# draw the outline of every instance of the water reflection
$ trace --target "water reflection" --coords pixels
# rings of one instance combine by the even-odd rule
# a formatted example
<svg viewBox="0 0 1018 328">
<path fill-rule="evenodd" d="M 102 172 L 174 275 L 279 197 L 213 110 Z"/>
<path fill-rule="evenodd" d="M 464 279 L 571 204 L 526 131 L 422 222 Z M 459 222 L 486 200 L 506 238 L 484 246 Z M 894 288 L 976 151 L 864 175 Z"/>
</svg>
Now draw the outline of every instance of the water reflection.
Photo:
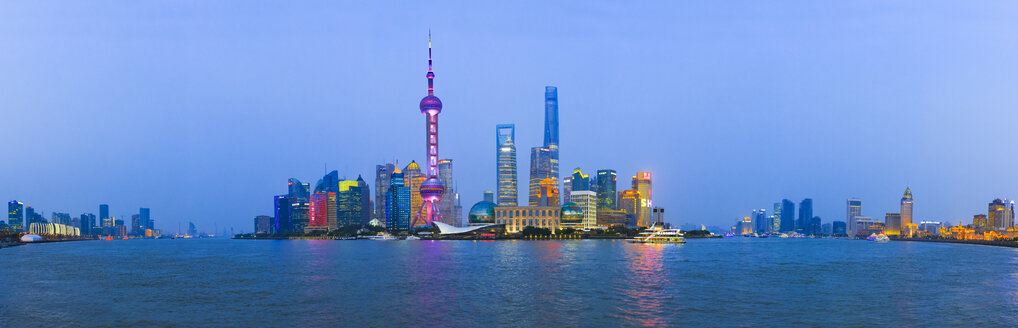
<svg viewBox="0 0 1018 328">
<path fill-rule="evenodd" d="M 670 325 L 665 312 L 680 310 L 672 305 L 673 297 L 667 293 L 667 289 L 675 288 L 667 275 L 663 258 L 663 253 L 679 246 L 675 245 L 642 244 L 638 245 L 623 245 L 630 252 L 629 276 L 628 283 L 619 291 L 628 301 L 618 308 L 625 320 L 644 326 L 665 326 Z"/>
</svg>

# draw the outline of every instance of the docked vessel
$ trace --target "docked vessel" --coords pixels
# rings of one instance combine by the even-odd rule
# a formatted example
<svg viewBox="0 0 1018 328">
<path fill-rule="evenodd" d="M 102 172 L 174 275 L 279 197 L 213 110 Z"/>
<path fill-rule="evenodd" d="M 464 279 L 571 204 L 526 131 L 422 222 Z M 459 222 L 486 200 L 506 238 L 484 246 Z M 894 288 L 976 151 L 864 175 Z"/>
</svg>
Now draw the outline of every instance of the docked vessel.
<svg viewBox="0 0 1018 328">
<path fill-rule="evenodd" d="M 665 244 L 684 244 L 685 242 L 682 232 L 678 229 L 664 229 L 663 227 L 655 225 L 655 226 L 642 232 L 632 239 L 626 240 L 631 243 Z"/>
<path fill-rule="evenodd" d="M 875 233 L 870 235 L 867 239 L 868 241 L 883 242 L 887 242 L 889 241 L 889 237 L 882 233 L 880 234 L 875 234 Z"/>
<path fill-rule="evenodd" d="M 392 235 L 388 233 L 382 232 L 377 235 L 366 237 L 370 240 L 385 241 L 398 240 L 398 237 Z"/>
<path fill-rule="evenodd" d="M 411 236 L 407 236 L 405 240 L 421 240 L 421 238 L 417 236 L 409 235 Z"/>
</svg>

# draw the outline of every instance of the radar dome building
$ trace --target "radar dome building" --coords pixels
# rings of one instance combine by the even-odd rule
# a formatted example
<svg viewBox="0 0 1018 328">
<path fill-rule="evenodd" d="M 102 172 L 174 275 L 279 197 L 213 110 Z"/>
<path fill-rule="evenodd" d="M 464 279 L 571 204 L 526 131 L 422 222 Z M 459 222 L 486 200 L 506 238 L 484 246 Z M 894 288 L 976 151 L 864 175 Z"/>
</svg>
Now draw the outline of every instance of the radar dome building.
<svg viewBox="0 0 1018 328">
<path fill-rule="evenodd" d="M 494 216 L 496 204 L 490 201 L 480 201 L 471 208 L 468 216 L 469 224 L 473 225 L 478 224 L 491 224 L 495 222 L 495 218 Z"/>
<path fill-rule="evenodd" d="M 584 216 L 582 209 L 575 203 L 571 202 L 563 205 L 561 211 L 561 223 L 564 227 L 569 226 L 577 226 L 582 225 Z"/>
<path fill-rule="evenodd" d="M 426 116 L 426 144 L 427 164 L 426 180 L 421 184 L 420 193 L 423 203 L 411 227 L 430 226 L 433 222 L 441 221 L 439 203 L 445 191 L 445 187 L 438 178 L 438 127 L 437 117 L 442 109 L 442 104 L 440 99 L 434 95 L 434 87 L 433 83 L 435 75 L 432 70 L 431 45 L 431 39 L 429 34 L 429 56 L 428 60 L 429 68 L 426 76 L 428 80 L 428 95 L 423 98 L 419 104 L 420 112 Z"/>
</svg>

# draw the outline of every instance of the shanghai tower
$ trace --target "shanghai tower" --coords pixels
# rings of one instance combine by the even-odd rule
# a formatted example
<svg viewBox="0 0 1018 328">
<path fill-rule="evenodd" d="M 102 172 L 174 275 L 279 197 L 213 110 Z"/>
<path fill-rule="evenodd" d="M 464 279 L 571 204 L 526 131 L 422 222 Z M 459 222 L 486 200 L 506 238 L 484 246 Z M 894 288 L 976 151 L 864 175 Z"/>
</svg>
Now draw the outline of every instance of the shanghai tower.
<svg viewBox="0 0 1018 328">
<path fill-rule="evenodd" d="M 558 182 L 559 174 L 559 136 L 558 113 L 558 104 L 557 87 L 553 86 L 546 86 L 545 93 L 545 117 L 544 140 L 544 148 L 549 149 L 550 159 L 550 177 Z"/>
<path fill-rule="evenodd" d="M 430 226 L 434 221 L 442 222 L 438 204 L 444 193 L 445 189 L 441 181 L 438 177 L 438 127 L 437 117 L 442 109 L 442 104 L 439 98 L 434 95 L 434 74 L 432 70 L 431 45 L 431 38 L 429 33 L 428 45 L 429 49 L 428 62 L 429 67 L 426 75 L 428 82 L 428 95 L 421 100 L 419 106 L 421 113 L 425 115 L 427 167 L 426 180 L 420 185 L 420 193 L 423 202 L 421 207 L 414 219 L 411 228 L 423 226 Z"/>
</svg>

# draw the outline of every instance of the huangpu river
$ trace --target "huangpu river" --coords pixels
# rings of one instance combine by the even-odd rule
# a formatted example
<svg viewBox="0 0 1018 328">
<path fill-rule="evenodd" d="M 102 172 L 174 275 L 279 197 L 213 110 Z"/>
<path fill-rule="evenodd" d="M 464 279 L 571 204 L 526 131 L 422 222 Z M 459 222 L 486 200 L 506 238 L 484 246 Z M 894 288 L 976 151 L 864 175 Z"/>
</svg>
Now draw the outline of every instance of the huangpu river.
<svg viewBox="0 0 1018 328">
<path fill-rule="evenodd" d="M 86 241 L 27 245 L 0 250 L 0 327 L 84 326 L 89 327 L 189 326 L 197 327 L 322 326 L 351 327 L 414 326 L 463 327 L 502 326 L 593 327 L 638 326 L 794 326 L 1018 327 L 1018 249 L 972 245 L 907 242 L 876 243 L 852 240 L 733 238 L 689 241 L 684 245 L 641 245 L 602 240 L 554 241 L 355 241 L 190 239 L 160 240 Z"/>
</svg>

